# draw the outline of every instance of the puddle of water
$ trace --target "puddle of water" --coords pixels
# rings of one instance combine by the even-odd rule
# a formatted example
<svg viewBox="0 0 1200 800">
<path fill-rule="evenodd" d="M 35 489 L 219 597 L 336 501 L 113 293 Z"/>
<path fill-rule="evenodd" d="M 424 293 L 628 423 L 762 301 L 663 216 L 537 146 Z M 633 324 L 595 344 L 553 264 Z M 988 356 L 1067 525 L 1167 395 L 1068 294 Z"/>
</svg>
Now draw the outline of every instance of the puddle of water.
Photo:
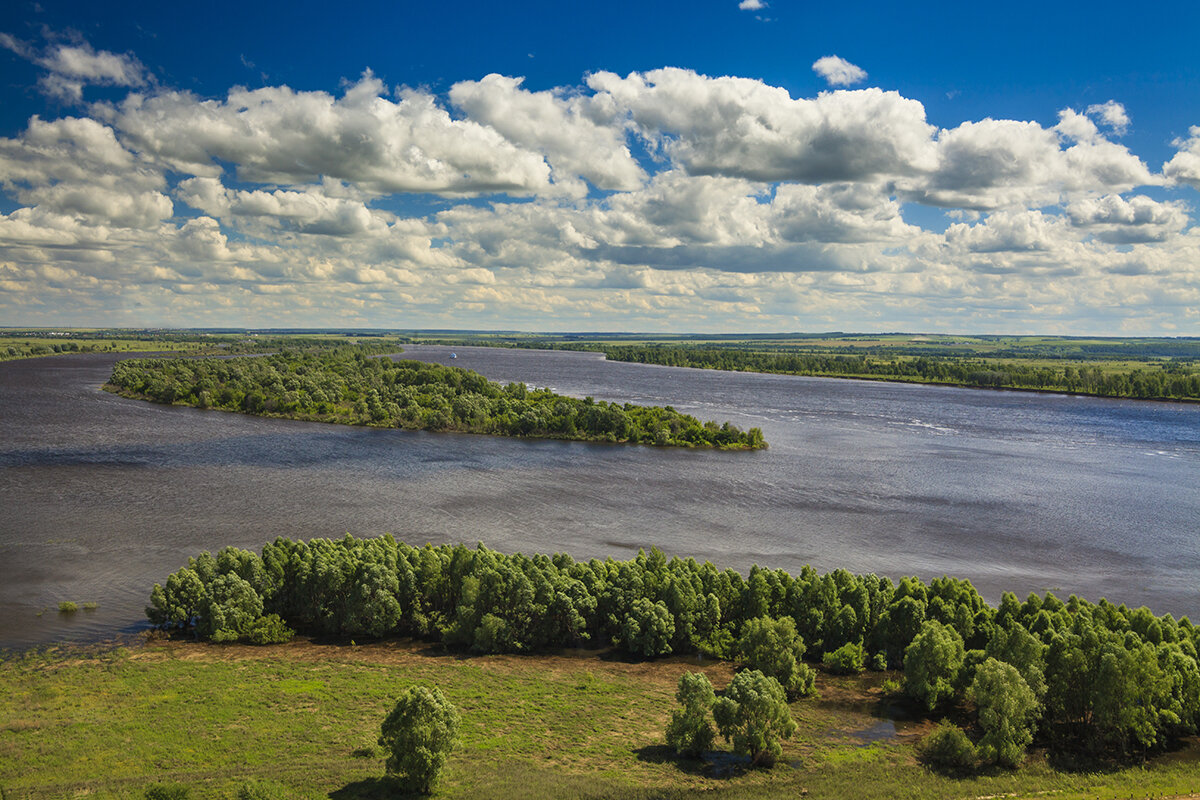
<svg viewBox="0 0 1200 800">
<path fill-rule="evenodd" d="M 749 769 L 751 761 L 748 756 L 722 751 L 710 751 L 703 754 L 702 758 L 707 766 L 707 770 L 712 777 L 728 777 L 742 772 Z"/>
</svg>

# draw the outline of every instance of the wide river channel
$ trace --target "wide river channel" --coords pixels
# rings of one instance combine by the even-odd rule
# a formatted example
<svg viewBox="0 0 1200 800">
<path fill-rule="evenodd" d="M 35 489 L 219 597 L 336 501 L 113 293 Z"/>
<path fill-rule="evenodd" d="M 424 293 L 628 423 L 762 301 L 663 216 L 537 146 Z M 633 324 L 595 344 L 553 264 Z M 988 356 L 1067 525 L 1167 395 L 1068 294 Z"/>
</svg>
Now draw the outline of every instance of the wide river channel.
<svg viewBox="0 0 1200 800">
<path fill-rule="evenodd" d="M 969 578 L 993 604 L 1003 590 L 1069 593 L 1200 618 L 1200 406 L 620 364 L 589 353 L 463 348 L 419 346 L 402 356 L 472 368 L 495 380 L 550 387 L 560 393 L 642 404 L 672 405 L 697 417 L 762 428 L 771 448 L 749 454 L 370 429 L 269 419 L 126 400 L 99 390 L 117 356 L 94 354 L 0 363 L 0 648 L 101 639 L 141 628 L 149 588 L 198 552 L 233 545 L 255 549 L 277 536 L 303 538 L 390 533 L 410 543 L 481 542 L 497 550 L 627 558 L 650 546 L 745 571 L 754 563 L 796 572 L 803 566 L 930 578 L 945 574 Z M 97 602 L 97 610 L 59 614 L 59 601 Z"/>
</svg>

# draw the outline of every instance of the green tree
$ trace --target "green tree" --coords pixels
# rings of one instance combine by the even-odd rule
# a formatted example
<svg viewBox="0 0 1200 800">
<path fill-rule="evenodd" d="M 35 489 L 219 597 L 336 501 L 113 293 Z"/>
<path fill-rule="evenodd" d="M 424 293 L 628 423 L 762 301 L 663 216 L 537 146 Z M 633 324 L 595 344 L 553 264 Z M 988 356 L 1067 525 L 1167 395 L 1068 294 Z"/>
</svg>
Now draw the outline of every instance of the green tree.
<svg viewBox="0 0 1200 800">
<path fill-rule="evenodd" d="M 791 716 L 784 690 L 778 681 L 757 670 L 739 672 L 731 682 L 724 695 L 713 704 L 713 715 L 720 734 L 733 745 L 735 752 L 749 756 L 754 766 L 772 766 L 782 753 L 781 740 L 789 738 L 796 731 L 796 724 Z"/>
<path fill-rule="evenodd" d="M 674 621 L 665 604 L 661 601 L 653 602 L 643 597 L 634 602 L 622 626 L 620 640 L 629 652 L 650 658 L 672 652 L 671 642 L 675 629 Z"/>
<path fill-rule="evenodd" d="M 262 616 L 263 606 L 262 599 L 250 584 L 235 573 L 218 575 L 211 583 L 208 595 L 202 603 L 198 628 L 200 635 L 216 641 L 234 641 L 248 634 L 254 621 Z"/>
<path fill-rule="evenodd" d="M 711 720 L 711 709 L 715 699 L 713 687 L 705 674 L 700 672 L 687 672 L 680 676 L 675 697 L 683 708 L 673 711 L 666 732 L 666 741 L 680 755 L 695 757 L 712 748 L 715 735 Z"/>
<path fill-rule="evenodd" d="M 429 793 L 435 788 L 448 755 L 456 745 L 460 718 L 456 708 L 445 698 L 437 687 L 413 686 L 406 690 L 383 723 L 379 744 L 388 751 L 386 771 L 402 791 Z"/>
<path fill-rule="evenodd" d="M 930 620 L 924 623 L 920 631 L 906 649 L 904 658 L 905 690 L 911 697 L 924 705 L 931 711 L 945 700 L 953 696 L 959 672 L 964 663 L 965 655 L 963 640 L 954 629 L 936 621 Z"/>
<path fill-rule="evenodd" d="M 1035 723 L 1039 709 L 1038 699 L 1014 666 L 989 657 L 977 670 L 969 694 L 977 706 L 979 722 L 985 733 L 978 745 L 979 755 L 983 760 L 1011 767 L 1017 766 L 1023 759 L 1026 747 L 1032 742 Z"/>
<path fill-rule="evenodd" d="M 825 654 L 823 661 L 824 665 L 833 672 L 840 674 L 855 674 L 863 672 L 865 661 L 865 653 L 861 643 L 853 642 L 844 645 L 836 650 Z"/>
<path fill-rule="evenodd" d="M 813 691 L 815 680 L 815 671 L 801 660 L 805 651 L 804 642 L 797 633 L 794 621 L 789 616 L 776 619 L 762 617 L 746 622 L 738 642 L 738 652 L 742 660 L 750 669 L 759 671 L 778 680 L 791 698 L 809 694 Z"/>
<path fill-rule="evenodd" d="M 977 758 L 976 749 L 964 732 L 958 727 L 944 720 L 918 744 L 917 749 L 921 759 L 932 766 L 946 770 L 965 770 L 974 766 Z"/>
</svg>

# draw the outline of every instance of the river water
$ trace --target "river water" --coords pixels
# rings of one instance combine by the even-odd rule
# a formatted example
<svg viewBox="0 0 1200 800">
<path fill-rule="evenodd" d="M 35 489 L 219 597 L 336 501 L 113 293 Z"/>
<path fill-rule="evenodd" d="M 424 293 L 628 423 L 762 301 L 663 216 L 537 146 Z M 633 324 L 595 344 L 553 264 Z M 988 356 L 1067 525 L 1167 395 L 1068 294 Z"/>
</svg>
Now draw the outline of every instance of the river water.
<svg viewBox="0 0 1200 800">
<path fill-rule="evenodd" d="M 763 428 L 769 450 L 729 453 L 372 429 L 266 419 L 121 399 L 99 390 L 117 356 L 88 354 L 0 363 L 0 647 L 99 639 L 140 628 L 149 588 L 200 550 L 232 545 L 256 549 L 272 538 L 392 534 L 410 543 L 480 542 L 499 550 L 626 558 L 645 546 L 745 570 L 753 563 L 797 571 L 803 566 L 930 578 L 945 574 L 970 578 L 992 603 L 1006 589 L 1101 598 L 1200 618 L 1200 406 L 699 370 L 607 362 L 598 354 L 480 348 L 418 347 L 403 356 L 472 368 L 497 381 L 521 381 L 570 395 L 671 406 L 701 418 Z M 59 601 L 96 602 L 97 610 L 58 614 Z"/>
</svg>

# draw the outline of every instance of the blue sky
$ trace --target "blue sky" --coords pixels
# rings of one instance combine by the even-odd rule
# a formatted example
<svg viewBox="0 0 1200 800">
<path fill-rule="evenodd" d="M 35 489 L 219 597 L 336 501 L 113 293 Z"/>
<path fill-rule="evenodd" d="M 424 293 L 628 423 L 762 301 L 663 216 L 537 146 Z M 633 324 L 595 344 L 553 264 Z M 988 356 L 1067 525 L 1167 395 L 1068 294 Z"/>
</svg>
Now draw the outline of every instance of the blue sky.
<svg viewBox="0 0 1200 800">
<path fill-rule="evenodd" d="M 347 4 L 331 16 L 328 4 L 92 4 L 14 1 L 0 10 L 0 325 L 331 326 L 756 331 L 841 329 L 1199 335 L 1200 236 L 1195 227 L 1200 181 L 1200 3 L 1048 4 L 742 2 L 697 3 Z"/>
</svg>

